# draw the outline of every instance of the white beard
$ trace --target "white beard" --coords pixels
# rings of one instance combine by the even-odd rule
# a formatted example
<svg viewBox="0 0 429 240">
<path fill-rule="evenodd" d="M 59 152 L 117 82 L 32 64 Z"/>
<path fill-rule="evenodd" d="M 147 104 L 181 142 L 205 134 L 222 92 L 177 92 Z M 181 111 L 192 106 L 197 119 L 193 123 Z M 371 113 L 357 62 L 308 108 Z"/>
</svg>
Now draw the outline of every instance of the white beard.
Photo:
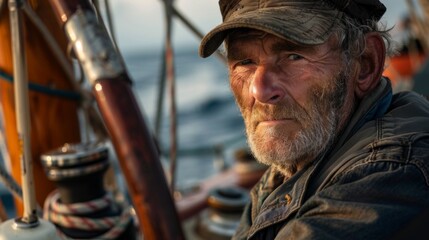
<svg viewBox="0 0 429 240">
<path fill-rule="evenodd" d="M 250 133 L 247 131 L 249 145 L 256 159 L 262 163 L 273 166 L 284 174 L 289 176 L 301 168 L 314 160 L 314 157 L 324 151 L 333 140 L 338 117 L 333 108 L 325 117 L 326 121 L 313 121 L 314 124 L 307 128 L 302 129 L 293 137 L 288 136 L 275 128 L 269 128 L 259 134 L 257 133 Z M 323 119 L 321 115 L 322 113 L 314 109 L 312 115 L 316 119 Z"/>
</svg>

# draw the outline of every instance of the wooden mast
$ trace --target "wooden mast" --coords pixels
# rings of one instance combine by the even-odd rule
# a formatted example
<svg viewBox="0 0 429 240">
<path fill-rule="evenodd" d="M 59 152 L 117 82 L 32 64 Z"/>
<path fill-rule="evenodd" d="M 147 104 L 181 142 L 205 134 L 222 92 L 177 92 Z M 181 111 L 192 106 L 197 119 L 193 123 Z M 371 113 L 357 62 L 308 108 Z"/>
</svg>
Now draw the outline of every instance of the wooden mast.
<svg viewBox="0 0 429 240">
<path fill-rule="evenodd" d="M 76 142 L 80 141 L 79 123 L 77 113 L 79 103 L 75 100 L 53 96 L 30 89 L 29 93 L 31 118 L 31 150 L 32 154 L 37 203 L 42 206 L 46 197 L 54 188 L 54 184 L 47 179 L 40 161 L 40 155 L 62 145 L 67 142 Z M 24 16 L 24 38 L 27 57 L 29 82 L 56 89 L 73 91 L 73 87 L 67 75 L 56 60 L 42 35 L 28 18 Z M 13 84 L 2 77 L 0 81 L 0 100 L 4 118 L 6 143 L 11 159 L 12 174 L 15 180 L 20 183 L 19 143 L 18 141 L 14 100 Z M 12 77 L 13 69 L 11 47 L 11 41 L 9 17 L 7 7 L 3 7 L 0 13 L 0 71 Z M 32 7 L 53 35 L 65 54 L 67 43 L 65 36 L 56 22 L 52 9 L 47 1 L 33 0 L 30 1 Z M 18 215 L 22 214 L 22 204 L 20 200 L 15 200 Z M 2 1 L 6 5 L 8 1 Z"/>
</svg>

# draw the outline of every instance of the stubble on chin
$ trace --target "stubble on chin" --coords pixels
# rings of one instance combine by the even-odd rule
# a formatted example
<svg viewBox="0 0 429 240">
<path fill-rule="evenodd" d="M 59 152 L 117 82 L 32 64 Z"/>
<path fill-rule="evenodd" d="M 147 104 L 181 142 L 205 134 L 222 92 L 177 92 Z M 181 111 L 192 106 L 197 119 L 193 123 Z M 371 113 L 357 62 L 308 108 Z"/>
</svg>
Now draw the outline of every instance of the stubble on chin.
<svg viewBox="0 0 429 240">
<path fill-rule="evenodd" d="M 317 155 L 324 151 L 326 147 L 333 137 L 333 129 L 335 125 L 335 112 L 329 112 L 330 117 L 328 119 L 333 120 L 328 123 L 319 121 L 315 121 L 313 125 L 307 123 L 303 124 L 309 127 L 301 129 L 293 134 L 286 131 L 281 131 L 281 129 L 258 129 L 258 131 L 247 132 L 249 145 L 256 159 L 265 164 L 270 165 L 276 168 L 287 177 L 291 176 L 297 171 L 301 169 L 313 161 Z M 313 116 L 318 116 L 318 114 Z"/>
</svg>

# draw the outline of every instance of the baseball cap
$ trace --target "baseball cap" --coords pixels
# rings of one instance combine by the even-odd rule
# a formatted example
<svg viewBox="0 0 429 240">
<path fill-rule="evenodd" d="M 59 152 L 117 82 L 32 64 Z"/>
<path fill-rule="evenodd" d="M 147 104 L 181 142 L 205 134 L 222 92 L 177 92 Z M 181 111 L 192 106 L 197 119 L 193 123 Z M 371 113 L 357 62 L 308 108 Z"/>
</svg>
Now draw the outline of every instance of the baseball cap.
<svg viewBox="0 0 429 240">
<path fill-rule="evenodd" d="M 369 20 L 379 20 L 386 10 L 385 6 L 378 0 L 220 0 L 219 4 L 223 20 L 223 23 L 217 26 L 207 34 L 202 40 L 200 46 L 199 53 L 201 57 L 208 57 L 220 46 L 231 30 L 239 28 L 249 28 L 259 30 L 299 43 L 309 45 L 321 44 L 327 40 L 331 33 L 331 29 L 341 20 L 343 14 L 347 14 L 352 17 L 364 23 Z"/>
</svg>

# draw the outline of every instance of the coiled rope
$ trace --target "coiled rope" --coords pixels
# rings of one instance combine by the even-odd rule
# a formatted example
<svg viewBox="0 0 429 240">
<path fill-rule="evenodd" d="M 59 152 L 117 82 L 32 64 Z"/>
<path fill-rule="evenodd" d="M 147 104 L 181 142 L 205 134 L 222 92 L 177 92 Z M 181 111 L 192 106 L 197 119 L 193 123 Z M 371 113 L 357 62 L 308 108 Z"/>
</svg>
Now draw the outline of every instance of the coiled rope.
<svg viewBox="0 0 429 240">
<path fill-rule="evenodd" d="M 117 216 L 112 216 L 100 218 L 90 218 L 77 215 L 82 214 L 90 214 L 101 210 L 113 204 L 117 204 L 108 193 L 101 198 L 86 202 L 67 204 L 60 203 L 60 195 L 58 191 L 53 191 L 46 199 L 44 206 L 44 219 L 62 227 L 88 231 L 108 231 L 96 239 L 115 239 L 124 232 L 132 218 L 131 210 L 132 212 L 131 206 L 123 206 L 121 215 Z M 59 232 L 64 239 L 73 239 L 60 232 Z"/>
</svg>

